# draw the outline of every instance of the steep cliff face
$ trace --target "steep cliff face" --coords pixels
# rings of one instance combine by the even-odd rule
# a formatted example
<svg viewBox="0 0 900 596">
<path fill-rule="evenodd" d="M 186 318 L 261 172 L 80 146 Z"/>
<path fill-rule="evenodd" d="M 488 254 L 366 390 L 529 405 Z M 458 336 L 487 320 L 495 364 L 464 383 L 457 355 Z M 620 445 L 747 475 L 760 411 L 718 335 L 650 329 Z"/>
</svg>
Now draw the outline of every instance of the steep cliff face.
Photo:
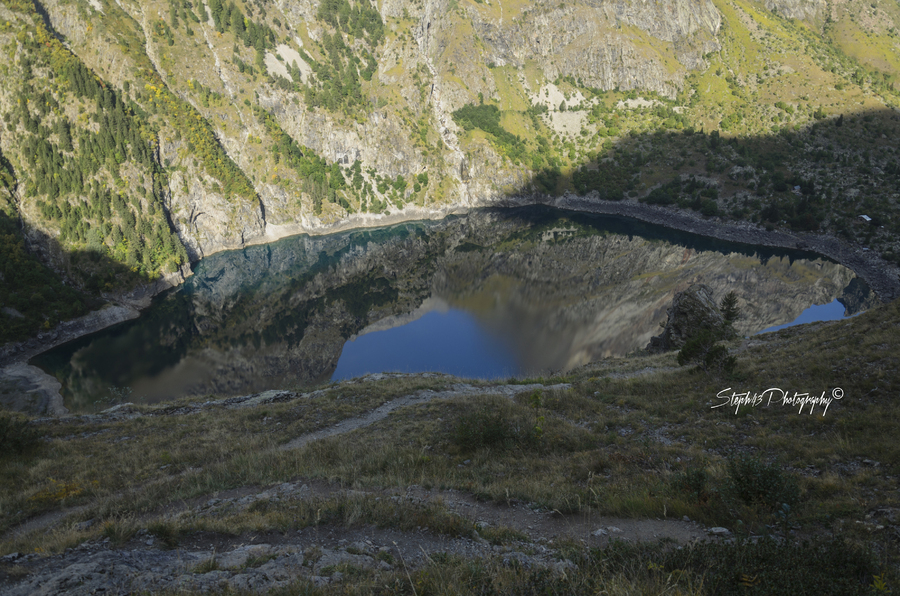
<svg viewBox="0 0 900 596">
<path fill-rule="evenodd" d="M 720 27 L 720 16 L 713 3 L 708 0 L 703 2 L 593 2 L 555 7 L 551 2 L 538 6 L 506 24 L 479 23 L 478 29 L 487 44 L 496 39 L 492 49 L 497 57 L 518 66 L 529 60 L 537 60 L 549 81 L 561 76 L 573 76 L 589 86 L 605 89 L 645 89 L 671 97 L 680 86 L 687 69 L 702 66 L 702 54 L 719 49 L 714 37 Z"/>
<path fill-rule="evenodd" d="M 815 20 L 819 19 L 824 16 L 828 7 L 826 0 L 765 0 L 764 4 L 767 9 L 776 11 L 781 15 L 792 19 Z"/>
<path fill-rule="evenodd" d="M 159 119 L 156 123 L 159 128 L 158 160 L 170 173 L 167 187 L 162 192 L 170 218 L 192 262 L 217 251 L 243 246 L 245 241 L 265 234 L 264 208 L 256 196 L 233 197 L 221 187 L 226 180 L 217 180 L 204 169 L 195 154 L 196 148 L 186 131 L 169 119 Z M 116 25 L 116 37 L 89 34 L 93 28 L 85 18 L 86 9 L 79 10 L 79 4 L 47 0 L 43 5 L 53 29 L 65 39 L 87 66 L 118 87 L 123 87 L 126 81 L 134 81 L 134 73 L 147 68 L 154 68 L 163 80 L 144 83 L 155 89 L 166 83 L 186 104 L 183 109 L 200 112 L 194 114 L 194 119 L 203 114 L 180 87 L 183 83 L 174 74 L 175 68 L 165 68 L 163 64 L 169 58 L 150 32 L 152 6 L 133 3 L 106 6 L 100 13 L 110 30 Z M 252 154 L 242 150 L 245 143 L 219 129 L 215 138 L 224 148 L 227 155 L 245 171 L 251 171 Z M 274 198 L 275 193 L 264 184 L 253 190 L 261 197 Z M 215 52 L 211 49 L 210 55 L 203 55 L 222 70 Z M 257 130 L 252 128 L 245 132 L 245 138 Z M 165 98 L 169 102 L 178 102 L 176 98 Z M 134 95 L 138 96 L 140 89 L 134 89 Z"/>
<path fill-rule="evenodd" d="M 429 0 L 415 17 L 418 21 L 416 33 L 428 58 L 452 89 L 446 91 L 451 108 L 460 107 L 479 93 L 494 96 L 497 91 L 488 76 L 481 82 L 480 75 L 489 75 L 494 66 L 510 66 L 520 69 L 530 62 L 538 67 L 547 80 L 571 76 L 589 86 L 604 89 L 644 89 L 671 96 L 681 87 L 686 70 L 703 65 L 702 55 L 719 48 L 714 39 L 722 21 L 713 1 L 685 2 L 680 0 L 615 2 L 594 1 L 570 3 L 536 2 L 504 9 L 504 4 L 466 4 L 464 8 L 443 0 Z M 391 17 L 407 9 L 401 3 L 385 2 L 382 11 Z M 451 69 L 463 75 L 456 81 L 446 75 Z"/>
<path fill-rule="evenodd" d="M 240 32 L 214 17 L 212 4 L 183 7 L 148 0 L 116 3 L 49 0 L 35 6 L 47 16 L 47 25 L 102 79 L 119 88 L 131 88 L 124 96 L 146 109 L 158 98 L 157 107 L 186 111 L 203 120 L 215 137 L 209 137 L 248 179 L 253 195 L 238 199 L 209 162 L 223 157 L 196 154 L 197 141 L 172 117 L 148 118 L 159 131 L 158 163 L 168 171 L 166 188 L 161 190 L 172 223 L 192 260 L 266 236 L 266 224 L 281 226 L 305 222 L 314 227 L 341 219 L 353 211 L 391 211 L 412 204 L 485 204 L 528 184 L 528 170 L 503 158 L 488 140 L 463 139 L 450 114 L 479 95 L 502 98 L 490 69 L 498 66 L 536 64 L 543 79 L 572 75 L 597 88 L 647 89 L 671 96 L 680 86 L 686 69 L 701 66 L 700 55 L 714 49 L 719 16 L 711 2 L 618 3 L 588 2 L 561 9 L 548 3 L 517 7 L 449 3 L 439 0 L 412 6 L 388 1 L 379 8 L 388 34 L 376 48 L 359 38 L 343 58 L 321 44 L 342 35 L 328 20 L 328 12 L 317 2 L 283 2 L 244 5 L 248 20 L 256 8 L 254 24 L 268 28 L 269 39 L 257 44 L 256 70 L 250 66 L 253 53 L 241 49 Z M 367 90 L 371 105 L 364 116 L 310 105 L 310 96 L 278 81 L 316 86 L 317 60 L 330 58 L 338 66 L 361 53 L 374 57 L 375 75 Z M 336 176 L 310 184 L 307 171 L 292 170 L 267 149 L 284 142 L 283 136 L 345 172 L 359 162 L 358 183 L 347 189 Z M 381 181 L 410 180 L 427 173 L 435 183 L 416 192 L 409 185 L 394 192 Z M 530 89 L 523 78 L 525 93 L 535 99 L 540 89 Z M 422 134 L 410 136 L 411 124 Z M 257 78 L 269 70 L 269 80 Z"/>
<path fill-rule="evenodd" d="M 246 241 L 265 235 L 265 225 L 260 206 L 241 202 L 230 201 L 219 192 L 214 191 L 215 181 L 191 163 L 170 175 L 166 205 L 191 260 L 195 261 L 209 254 L 223 250 L 243 247 Z"/>
</svg>

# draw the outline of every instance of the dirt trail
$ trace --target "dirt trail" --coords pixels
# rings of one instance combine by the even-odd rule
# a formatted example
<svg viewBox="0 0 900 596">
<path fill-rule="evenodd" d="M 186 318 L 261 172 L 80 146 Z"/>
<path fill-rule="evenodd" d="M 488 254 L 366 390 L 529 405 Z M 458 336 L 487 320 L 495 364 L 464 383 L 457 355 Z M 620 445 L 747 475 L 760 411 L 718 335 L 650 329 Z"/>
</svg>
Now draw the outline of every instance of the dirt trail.
<svg viewBox="0 0 900 596">
<path fill-rule="evenodd" d="M 470 558 L 497 558 L 564 572 L 573 564 L 560 558 L 555 546 L 564 540 L 602 548 L 613 540 L 655 542 L 664 538 L 679 544 L 729 535 L 726 529 L 705 527 L 686 519 L 624 519 L 591 514 L 564 514 L 510 498 L 506 503 L 485 502 L 464 491 L 428 489 L 418 486 L 353 490 L 322 480 L 302 478 L 270 487 L 245 486 L 162 506 L 132 521 L 142 526 L 158 520 L 190 525 L 191 520 L 219 517 L 261 507 L 293 507 L 302 502 L 344 501 L 349 510 L 357 503 L 388 501 L 411 512 L 421 508 L 438 508 L 464 519 L 472 530 L 470 536 L 452 537 L 422 527 L 413 531 L 356 524 L 323 523 L 295 530 L 233 535 L 199 531 L 182 539 L 174 552 L 144 529 L 116 547 L 106 538 L 86 542 L 55 556 L 13 553 L 0 558 L 0 590 L 5 594 L 52 594 L 127 593 L 133 585 L 152 590 L 194 589 L 200 591 L 218 590 L 225 586 L 235 589 L 271 590 L 305 578 L 319 585 L 343 580 L 333 569 L 340 564 L 385 571 L 424 566 L 439 552 Z M 512 397 L 523 392 L 568 390 L 569 385 L 501 385 L 483 388 L 459 382 L 442 391 L 422 390 L 390 401 L 365 414 L 299 437 L 276 449 L 294 449 L 323 438 L 342 434 L 373 424 L 401 408 L 431 401 L 471 395 Z M 146 415 L 184 415 L 209 407 L 242 408 L 309 397 L 283 391 L 271 391 L 244 397 L 177 408 L 164 408 L 141 414 L 124 405 L 89 418 L 119 418 Z M 89 504 L 35 518 L 7 533 L 5 539 L 66 524 L 90 508 Z M 480 534 L 488 535 L 495 529 L 514 531 L 501 545 L 489 544 Z M 208 572 L 197 571 L 213 558 L 216 562 Z M 260 559 L 269 561 L 260 567 L 247 562 Z M 121 494 L 118 498 L 147 487 L 141 486 Z"/>
<path fill-rule="evenodd" d="M 403 407 L 425 403 L 429 401 L 469 395 L 497 395 L 511 398 L 518 393 L 537 390 L 567 390 L 570 386 L 565 384 L 546 386 L 539 384 L 478 387 L 468 384 L 458 383 L 443 391 L 422 390 L 390 401 L 363 415 L 345 419 L 333 426 L 302 435 L 281 446 L 281 450 L 295 449 L 317 440 L 345 433 L 368 426 L 387 417 L 392 412 Z M 307 399 L 323 392 L 318 391 L 307 394 L 298 394 L 290 391 L 273 390 L 262 393 L 177 407 L 161 407 L 142 414 L 134 409 L 132 404 L 121 404 L 100 413 L 79 416 L 86 422 L 100 423 L 145 416 L 173 416 L 193 414 L 208 408 L 224 406 L 235 409 L 249 408 L 266 404 L 301 399 Z M 82 513 L 90 508 L 90 504 L 53 511 L 34 517 L 12 528 L 0 536 L 1 541 L 11 540 L 29 533 L 49 528 Z M 104 498 L 114 500 L 147 488 L 147 483 L 131 488 L 115 496 Z M 369 375 L 369 379 L 389 378 L 391 374 Z"/>
<path fill-rule="evenodd" d="M 425 403 L 437 399 L 447 399 L 469 395 L 500 396 L 511 398 L 520 393 L 538 390 L 551 391 L 560 390 L 564 391 L 570 388 L 570 384 L 562 384 L 547 386 L 539 384 L 517 385 L 502 385 L 490 387 L 478 387 L 467 384 L 457 384 L 444 391 L 422 390 L 410 395 L 401 397 L 388 402 L 361 416 L 346 419 L 328 428 L 308 433 L 294 439 L 280 448 L 284 450 L 295 449 L 303 446 L 310 442 L 336 435 L 345 433 L 368 426 L 387 417 L 392 412 L 403 407 Z"/>
<path fill-rule="evenodd" d="M 544 385 L 540 384 L 511 384 L 481 387 L 464 383 L 457 383 L 442 391 L 422 390 L 390 401 L 362 415 L 343 420 L 332 426 L 299 436 L 277 448 L 281 450 L 296 449 L 315 441 L 364 428 L 384 419 L 393 412 L 404 407 L 417 405 L 438 399 L 447 399 L 471 395 L 488 396 L 501 396 L 511 399 L 518 394 L 537 390 L 548 391 L 564 391 L 570 388 L 569 384 Z M 134 409 L 132 404 L 121 404 L 98 414 L 80 416 L 86 422 L 99 423 L 145 416 L 176 416 L 192 414 L 211 407 L 225 407 L 239 409 L 254 407 L 271 403 L 307 399 L 323 392 L 323 389 L 306 395 L 288 391 L 273 390 L 256 394 L 182 406 L 160 407 L 143 414 Z M 52 511 L 30 519 L 10 529 L 0 537 L 0 541 L 11 540 L 29 533 L 47 529 L 64 523 L 68 519 L 78 515 L 89 509 L 91 503 L 62 510 Z M 145 483 L 114 496 L 108 496 L 103 500 L 115 500 L 148 488 Z M 372 380 L 390 378 L 391 374 L 369 375 Z M 645 369 L 624 376 L 636 376 L 650 372 Z M 239 492 L 246 492 L 247 488 L 241 488 Z M 192 469 L 183 474 L 193 473 Z"/>
<path fill-rule="evenodd" d="M 257 487 L 245 487 L 184 503 L 176 513 L 169 508 L 160 516 L 165 519 L 212 517 L 273 504 L 290 506 L 302 501 L 316 503 L 333 499 L 344 500 L 348 509 L 358 501 L 387 499 L 401 507 L 442 507 L 472 523 L 470 536 L 451 536 L 420 527 L 416 530 L 326 523 L 291 530 L 256 532 L 237 535 L 198 531 L 180 541 L 176 550 L 167 549 L 158 538 L 143 530 L 115 548 L 108 539 L 86 542 L 57 556 L 10 554 L 0 560 L 19 569 L 14 575 L 0 571 L 0 591 L 9 595 L 58 594 L 128 593 L 137 585 L 143 590 L 192 590 L 203 592 L 232 588 L 262 592 L 283 587 L 303 577 L 317 585 L 344 581 L 338 566 L 381 571 L 410 571 L 431 562 L 439 552 L 471 559 L 493 559 L 507 565 L 514 561 L 528 568 L 543 567 L 562 574 L 575 566 L 561 557 L 557 546 L 564 542 L 603 547 L 613 540 L 655 542 L 664 538 L 682 544 L 714 537 L 720 532 L 689 521 L 624 519 L 585 514 L 565 515 L 513 500 L 504 504 L 480 502 L 469 494 L 451 490 L 428 490 L 414 485 L 404 489 L 349 490 L 324 481 L 302 479 L 261 490 Z M 493 545 L 479 535 L 495 528 L 512 529 L 519 535 Z"/>
</svg>

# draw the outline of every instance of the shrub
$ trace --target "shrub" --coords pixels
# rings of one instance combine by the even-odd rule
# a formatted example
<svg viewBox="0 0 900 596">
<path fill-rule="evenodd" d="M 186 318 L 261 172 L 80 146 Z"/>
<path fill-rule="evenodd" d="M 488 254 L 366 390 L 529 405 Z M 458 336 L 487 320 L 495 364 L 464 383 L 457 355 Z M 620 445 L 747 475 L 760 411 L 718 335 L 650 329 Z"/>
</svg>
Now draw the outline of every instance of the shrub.
<svg viewBox="0 0 900 596">
<path fill-rule="evenodd" d="M 705 468 L 691 467 L 686 470 L 676 475 L 672 481 L 672 487 L 676 492 L 687 493 L 698 503 L 704 503 L 708 501 L 710 495 L 710 491 L 708 486 L 709 476 Z"/>
<path fill-rule="evenodd" d="M 178 546 L 181 535 L 181 532 L 175 524 L 167 521 L 158 520 L 150 523 L 147 527 L 148 532 L 162 542 L 166 548 L 174 548 Z"/>
<path fill-rule="evenodd" d="M 572 441 L 579 442 L 580 438 L 576 432 L 574 436 L 557 427 L 550 430 L 549 436 L 545 436 L 544 397 L 542 391 L 535 391 L 513 404 L 501 399 L 478 405 L 477 410 L 461 415 L 451 432 L 450 441 L 461 451 L 472 451 L 482 448 L 505 449 L 516 447 L 522 449 L 542 448 L 552 444 L 565 450 L 572 450 Z"/>
<path fill-rule="evenodd" d="M 40 443 L 41 433 L 31 425 L 26 417 L 4 412 L 0 414 L 0 455 L 19 455 L 35 449 Z"/>
<path fill-rule="evenodd" d="M 136 532 L 134 525 L 131 520 L 115 519 L 106 521 L 102 527 L 102 535 L 109 539 L 112 544 L 116 546 L 122 545 L 132 538 Z"/>
<path fill-rule="evenodd" d="M 458 421 L 453 431 L 452 441 L 461 451 L 472 451 L 482 448 L 496 448 L 503 449 L 512 447 L 517 443 L 518 435 L 515 427 L 503 414 L 500 408 L 495 405 L 484 405 L 474 412 L 462 416 Z"/>
<path fill-rule="evenodd" d="M 730 354 L 725 346 L 715 344 L 707 351 L 703 360 L 703 367 L 708 371 L 713 371 L 720 373 L 732 374 L 733 373 L 737 363 L 736 357 Z"/>
<path fill-rule="evenodd" d="M 718 206 L 716 202 L 712 200 L 708 200 L 702 202 L 700 210 L 702 215 L 707 216 L 714 216 L 718 214 Z"/>
<path fill-rule="evenodd" d="M 750 506 L 760 507 L 769 511 L 781 511 L 786 503 L 792 509 L 798 504 L 800 493 L 796 480 L 783 472 L 780 466 L 773 464 L 767 464 L 757 457 L 744 455 L 729 458 L 727 465 L 727 477 L 724 484 L 724 493 L 732 498 L 736 498 Z"/>
<path fill-rule="evenodd" d="M 682 366 L 692 363 L 697 363 L 704 371 L 732 374 L 736 366 L 736 357 L 732 356 L 725 347 L 716 343 L 722 334 L 710 329 L 703 329 L 688 340 L 679 352 L 677 358 L 678 363 Z"/>
</svg>

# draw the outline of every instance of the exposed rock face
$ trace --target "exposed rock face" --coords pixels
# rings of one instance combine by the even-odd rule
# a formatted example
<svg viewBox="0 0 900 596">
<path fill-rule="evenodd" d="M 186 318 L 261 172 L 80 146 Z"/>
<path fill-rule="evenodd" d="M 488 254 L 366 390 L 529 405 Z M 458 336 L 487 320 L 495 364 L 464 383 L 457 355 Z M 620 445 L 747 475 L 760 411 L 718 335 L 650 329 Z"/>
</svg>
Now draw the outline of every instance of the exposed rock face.
<svg viewBox="0 0 900 596">
<path fill-rule="evenodd" d="M 722 20 L 712 1 L 667 0 L 663 3 L 590 1 L 563 8 L 541 2 L 496 20 L 475 9 L 453 10 L 447 0 L 431 0 L 419 6 L 387 1 L 379 8 L 383 16 L 418 20 L 412 31 L 416 43 L 391 43 L 379 50 L 379 80 L 396 87 L 413 113 L 432 119 L 439 136 L 437 159 L 432 159 L 410 135 L 405 117 L 392 108 L 372 110 L 365 120 L 354 120 L 320 110 L 310 111 L 293 93 L 265 85 L 256 91 L 257 101 L 294 140 L 326 159 L 347 168 L 357 160 L 383 176 L 409 178 L 423 172 L 445 177 L 441 195 L 427 199 L 462 206 L 487 205 L 503 196 L 507 190 L 527 187 L 530 175 L 525 167 L 507 163 L 487 141 L 459 147 L 457 137 L 460 133 L 450 115 L 453 110 L 474 101 L 479 92 L 498 100 L 500 96 L 487 64 L 521 66 L 536 60 L 546 80 L 572 75 L 597 88 L 646 89 L 673 96 L 688 70 L 704 66 L 703 55 L 719 48 L 715 38 Z M 247 114 L 240 116 L 241 132 L 229 125 L 236 115 L 217 108 L 202 109 L 192 102 L 215 125 L 217 137 L 228 154 L 253 180 L 262 208 L 236 208 L 204 183 L 203 176 L 187 175 L 188 185 L 170 183 L 170 205 L 179 212 L 172 218 L 192 260 L 266 235 L 266 226 L 299 224 L 310 230 L 320 224 L 309 212 L 310 202 L 293 189 L 271 182 L 272 166 L 257 165 L 254 154 L 247 152 L 247 138 L 265 138 L 266 132 Z M 306 29 L 311 39 L 319 39 L 325 30 L 316 23 L 317 6 L 310 2 L 279 2 L 278 7 L 294 29 Z M 221 84 L 225 94 L 235 99 L 240 77 L 220 57 L 224 50 L 213 37 L 206 36 L 216 76 L 202 81 L 213 89 Z M 79 40 L 74 18 L 54 19 L 65 35 Z M 469 42 L 460 44 L 460 36 L 485 45 L 484 55 L 472 51 Z M 168 150 L 172 164 L 190 169 L 189 161 Z M 427 93 L 421 93 L 420 72 L 431 74 Z M 165 75 L 174 90 L 182 84 L 173 70 Z M 146 49 L 151 58 L 160 50 L 149 35 Z M 99 59 L 92 66 L 113 75 Z"/>
<path fill-rule="evenodd" d="M 264 235 L 265 225 L 259 204 L 229 200 L 220 193 L 210 190 L 208 186 L 214 181 L 190 166 L 186 175 L 179 171 L 174 172 L 170 180 L 167 206 L 191 261 L 195 261 L 210 253 L 242 247 L 245 241 Z"/>
<path fill-rule="evenodd" d="M 510 65 L 521 67 L 528 61 L 536 61 L 548 79 L 571 75 L 596 88 L 647 89 L 671 96 L 680 86 L 687 69 L 703 65 L 702 55 L 720 48 L 714 38 L 721 24 L 721 17 L 712 1 L 688 2 L 672 0 L 662 2 L 589 0 L 572 4 L 536 3 L 518 13 L 495 19 L 474 8 L 466 11 L 479 40 L 485 45 L 485 59 L 498 66 Z M 448 60 L 461 65 L 458 69 L 480 74 L 485 66 L 454 48 L 453 40 L 460 35 L 451 11 L 446 10 L 446 0 L 427 1 L 421 15 L 420 27 L 427 59 L 446 69 Z M 448 95 L 453 107 L 459 107 L 475 93 L 493 91 L 491 78 L 482 83 L 477 76 L 467 76 L 467 90 L 457 89 Z M 683 67 L 675 70 L 660 58 L 661 53 L 669 55 Z"/>
<path fill-rule="evenodd" d="M 765 0 L 764 4 L 767 9 L 776 11 L 783 16 L 794 19 L 814 19 L 822 15 L 827 7 L 827 2 L 824 0 Z"/>
<path fill-rule="evenodd" d="M 157 193 L 192 262 L 211 253 L 279 236 L 279 230 L 309 231 L 363 214 L 412 212 L 420 208 L 449 208 L 488 205 L 531 193 L 535 161 L 512 159 L 488 137 L 468 134 L 454 123 L 452 113 L 461 106 L 489 100 L 516 118 L 533 105 L 549 109 L 542 121 L 558 134 L 576 133 L 588 139 L 598 123 L 585 124 L 591 100 L 568 88 L 560 92 L 559 79 L 577 80 L 582 88 L 644 90 L 674 98 L 690 71 L 706 67 L 705 55 L 718 50 L 723 17 L 712 0 L 579 0 L 561 4 L 552 0 L 533 0 L 523 3 L 385 0 L 375 4 L 389 34 L 373 46 L 360 37 L 348 42 L 375 62 L 355 111 L 312 100 L 287 69 L 299 59 L 303 82 L 318 86 L 310 64 L 326 60 L 320 44 L 334 33 L 316 0 L 276 0 L 251 19 L 273 29 L 280 51 L 270 47 L 265 52 L 273 71 L 247 69 L 251 57 L 231 31 L 217 31 L 205 6 L 195 24 L 161 35 L 165 23 L 174 19 L 165 3 L 151 0 L 81 7 L 59 0 L 42 1 L 49 25 L 86 66 L 140 109 L 150 111 L 158 133 L 157 161 L 166 175 L 166 188 L 158 190 L 136 175 L 126 183 Z M 224 154 L 203 161 L 186 134 L 150 101 L 153 90 L 159 96 L 162 87 L 196 111 L 192 117 L 206 125 Z M 282 134 L 351 181 L 354 162 L 360 166 L 352 191 L 339 180 L 331 182 L 330 198 L 323 200 L 321 187 L 311 191 L 308 172 L 300 175 L 270 150 L 286 141 Z M 765 6 L 791 18 L 819 19 L 826 8 L 825 0 L 764 0 Z M 207 166 L 230 159 L 248 183 L 242 194 L 228 193 L 228 178 Z M 509 124 L 533 148 L 531 122 Z M 0 112 L 9 113 L 17 98 L 0 93 Z M 21 206 L 27 218 L 39 221 L 30 197 Z M 410 184 L 395 194 L 388 190 L 400 175 Z M 413 192 L 414 178 L 424 174 L 433 181 Z M 564 94 L 568 108 L 560 109 Z"/>
<path fill-rule="evenodd" d="M 61 385 L 57 379 L 45 373 L 36 367 L 22 363 L 18 363 L 0 369 L 0 379 L 2 379 L 3 392 L 0 396 L 0 404 L 4 409 L 25 412 L 31 415 L 40 415 L 61 416 L 69 412 L 63 405 L 63 401 L 59 392 Z"/>
<path fill-rule="evenodd" d="M 662 352 L 683 347 L 690 337 L 702 330 L 707 329 L 713 330 L 723 328 L 725 321 L 713 297 L 713 290 L 705 284 L 694 284 L 684 291 L 676 295 L 671 306 L 668 311 L 668 319 L 662 334 L 652 338 L 646 349 L 652 352 Z"/>
</svg>

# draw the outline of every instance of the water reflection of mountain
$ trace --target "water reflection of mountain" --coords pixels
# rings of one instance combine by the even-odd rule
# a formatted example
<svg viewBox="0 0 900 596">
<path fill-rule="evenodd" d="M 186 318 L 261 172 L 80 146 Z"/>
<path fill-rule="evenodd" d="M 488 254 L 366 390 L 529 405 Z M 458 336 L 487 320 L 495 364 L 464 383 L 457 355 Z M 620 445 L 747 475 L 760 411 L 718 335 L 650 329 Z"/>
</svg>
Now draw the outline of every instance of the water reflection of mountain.
<svg viewBox="0 0 900 596">
<path fill-rule="evenodd" d="M 108 393 L 108 386 L 130 387 L 135 395 L 156 401 L 185 394 L 227 394 L 249 392 L 275 386 L 290 387 L 330 378 L 345 340 L 355 334 L 401 324 L 436 305 L 466 309 L 516 354 L 525 369 L 558 370 L 642 348 L 657 331 L 674 294 L 698 280 L 711 285 L 719 297 L 734 289 L 745 314 L 739 329 L 746 334 L 794 319 L 805 307 L 838 299 L 856 277 L 840 265 L 803 255 L 768 251 L 761 255 L 751 248 L 720 243 L 613 218 L 600 218 L 536 208 L 512 212 L 482 211 L 441 221 L 315 237 L 302 236 L 211 256 L 200 263 L 193 277 L 182 287 L 157 301 L 140 319 L 55 350 L 36 362 L 59 376 L 73 408 Z M 866 290 L 853 284 L 845 304 L 856 309 L 866 307 Z"/>
</svg>

